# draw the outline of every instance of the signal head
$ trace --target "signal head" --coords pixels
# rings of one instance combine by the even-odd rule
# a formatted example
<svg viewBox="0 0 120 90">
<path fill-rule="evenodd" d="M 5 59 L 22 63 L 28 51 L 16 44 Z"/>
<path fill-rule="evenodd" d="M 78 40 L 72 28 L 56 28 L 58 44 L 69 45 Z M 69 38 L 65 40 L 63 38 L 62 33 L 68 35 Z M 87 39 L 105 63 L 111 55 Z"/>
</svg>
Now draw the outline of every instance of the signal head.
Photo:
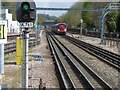
<svg viewBox="0 0 120 90">
<path fill-rule="evenodd" d="M 22 16 L 23 20 L 28 21 L 30 20 L 30 4 L 27 2 L 22 2 L 21 4 Z"/>
<path fill-rule="evenodd" d="M 23 1 L 25 2 L 17 2 L 16 8 L 18 9 L 16 9 L 17 17 L 18 22 L 34 22 L 36 18 L 36 6 L 34 1 L 32 0 L 30 1 L 32 2 Z"/>
<path fill-rule="evenodd" d="M 27 2 L 22 2 L 21 6 L 22 10 L 22 11 L 27 12 L 30 10 L 30 4 Z"/>
</svg>

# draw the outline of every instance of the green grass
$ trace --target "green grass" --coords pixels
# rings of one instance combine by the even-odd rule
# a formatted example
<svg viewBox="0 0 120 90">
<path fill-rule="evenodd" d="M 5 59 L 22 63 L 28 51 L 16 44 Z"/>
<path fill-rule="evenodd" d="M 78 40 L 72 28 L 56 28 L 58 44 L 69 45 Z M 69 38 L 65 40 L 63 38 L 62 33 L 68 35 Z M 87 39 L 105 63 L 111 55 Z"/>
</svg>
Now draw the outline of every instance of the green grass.
<svg viewBox="0 0 120 90">
<path fill-rule="evenodd" d="M 11 66 L 6 66 L 5 71 L 5 76 L 3 80 L 3 83 L 6 83 L 8 86 L 8 88 L 20 88 L 20 85 L 22 81 L 22 71 L 21 66 L 15 65 L 9 65 Z"/>
<path fill-rule="evenodd" d="M 16 59 L 16 52 L 14 53 L 12 53 L 8 55 L 6 55 L 8 54 L 4 55 L 4 60 L 7 61 L 15 61 Z"/>
<path fill-rule="evenodd" d="M 7 61 L 15 61 L 16 59 L 16 52 L 10 54 L 6 55 L 8 54 L 4 55 L 4 60 Z M 36 50 L 36 47 L 38 46 L 36 46 L 32 48 L 29 48 L 29 53 L 31 53 Z"/>
<path fill-rule="evenodd" d="M 5 73 L 4 74 L 5 76 L 3 80 L 4 81 L 2 82 L 7 84 L 9 88 L 20 88 L 22 81 L 22 70 L 21 65 L 16 65 L 12 64 L 10 65 L 5 65 Z M 16 52 L 13 53 L 4 55 L 4 58 L 5 62 L 14 61 L 16 61 Z M 30 48 L 29 49 L 29 53 L 30 53 L 35 51 L 37 46 Z M 30 56 L 29 59 L 30 60 L 31 60 Z"/>
</svg>

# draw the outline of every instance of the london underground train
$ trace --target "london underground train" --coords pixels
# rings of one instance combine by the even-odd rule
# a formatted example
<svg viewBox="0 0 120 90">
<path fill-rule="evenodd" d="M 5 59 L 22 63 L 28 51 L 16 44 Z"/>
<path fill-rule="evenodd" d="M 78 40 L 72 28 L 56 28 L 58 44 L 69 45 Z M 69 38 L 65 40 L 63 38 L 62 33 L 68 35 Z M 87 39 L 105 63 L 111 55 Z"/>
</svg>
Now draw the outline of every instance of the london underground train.
<svg viewBox="0 0 120 90">
<path fill-rule="evenodd" d="M 65 35 L 67 31 L 67 27 L 66 23 L 58 23 L 54 25 L 53 25 L 51 29 L 53 29 L 51 30 L 57 34 L 64 35 Z"/>
</svg>

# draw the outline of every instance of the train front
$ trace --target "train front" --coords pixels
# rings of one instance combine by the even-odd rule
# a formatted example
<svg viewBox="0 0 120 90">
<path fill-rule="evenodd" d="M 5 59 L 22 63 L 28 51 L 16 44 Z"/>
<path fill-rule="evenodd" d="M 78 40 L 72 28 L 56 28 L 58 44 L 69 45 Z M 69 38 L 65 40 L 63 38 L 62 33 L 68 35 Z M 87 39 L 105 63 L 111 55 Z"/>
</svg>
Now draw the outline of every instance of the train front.
<svg viewBox="0 0 120 90">
<path fill-rule="evenodd" d="M 61 34 L 65 35 L 67 31 L 67 25 L 64 23 L 60 23 L 58 26 L 58 33 Z"/>
</svg>

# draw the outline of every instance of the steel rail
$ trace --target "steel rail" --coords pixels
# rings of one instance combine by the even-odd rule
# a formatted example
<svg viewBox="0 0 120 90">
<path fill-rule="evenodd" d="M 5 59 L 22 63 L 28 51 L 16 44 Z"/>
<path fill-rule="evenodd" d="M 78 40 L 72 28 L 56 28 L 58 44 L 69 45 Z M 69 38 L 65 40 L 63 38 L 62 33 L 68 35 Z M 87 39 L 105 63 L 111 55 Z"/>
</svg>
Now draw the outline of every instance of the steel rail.
<svg viewBox="0 0 120 90">
<path fill-rule="evenodd" d="M 76 59 L 78 63 L 82 65 L 90 74 L 90 75 L 94 77 L 97 81 L 98 83 L 99 81 L 100 85 L 109 90 L 111 90 L 112 87 L 105 81 L 96 73 L 86 64 L 83 62 L 84 61 L 80 59 L 68 48 L 55 37 L 54 36 L 55 40 L 56 40 L 60 43 L 57 45 L 61 44 L 72 56 Z M 71 60 L 71 62 L 75 64 L 74 61 Z M 93 88 L 95 86 L 91 84 Z M 61 49 L 62 49 L 62 48 L 61 47 Z M 64 50 L 64 49 L 63 48 L 63 50 Z M 65 52 L 65 54 L 66 54 L 66 53 Z M 68 55 L 67 54 L 67 56 L 68 56 Z M 69 58 L 70 58 L 70 57 L 69 56 Z M 87 78 L 87 77 L 86 76 L 86 78 Z"/>
<path fill-rule="evenodd" d="M 77 70 L 78 74 L 78 75 L 82 76 L 82 78 L 84 82 L 84 83 L 87 87 L 88 88 L 95 90 L 94 89 L 94 87 L 88 79 L 84 74 L 83 72 L 82 74 L 82 72 L 76 64 L 75 64 L 67 53 L 67 52 L 64 51 L 64 49 L 62 49 L 58 43 L 56 43 L 59 48 L 59 50 L 60 48 L 63 54 L 64 52 L 64 55 L 68 58 L 71 63 L 72 66 L 70 67 L 73 67 Z M 54 40 L 56 42 L 54 38 L 52 37 Z"/>
<path fill-rule="evenodd" d="M 15 42 L 10 42 L 6 44 L 5 43 L 4 50 L 5 50 L 4 53 L 7 54 L 11 53 L 16 51 L 16 42 L 14 41 Z M 30 39 L 29 42 L 29 47 L 31 47 L 35 46 L 39 44 L 39 41 L 37 41 L 34 39 Z"/>
<path fill-rule="evenodd" d="M 94 85 L 93 86 L 87 78 L 78 67 L 77 66 L 74 62 L 73 60 L 72 62 L 72 60 L 65 50 L 63 50 L 65 49 L 67 49 L 67 47 L 66 47 L 57 39 L 53 36 L 52 37 L 56 43 L 61 50 L 62 51 L 63 51 L 64 55 L 69 59 L 73 66 L 71 67 L 75 66 L 73 67 L 76 67 L 76 71 L 77 70 L 80 72 L 81 71 L 81 73 L 84 77 L 85 76 L 85 77 L 84 81 L 88 80 L 87 83 L 88 83 L 92 86 L 90 86 L 93 90 L 94 88 L 95 90 Z M 98 78 L 99 77 L 98 81 L 99 79 L 103 87 L 111 90 L 110 84 L 109 86 L 103 79 L 102 79 L 97 75 L 95 74 L 95 76 L 93 77 Z M 70 55 L 74 55 L 72 53 L 74 52 L 72 52 L 68 50 L 66 50 L 72 54 Z M 65 48 L 61 48 L 60 46 L 61 45 Z M 88 66 L 85 65 L 84 67 L 86 68 L 87 67 L 88 68 Z M 77 59 L 78 63 L 80 61 L 77 57 L 78 61 Z M 92 73 L 94 76 L 93 72 L 94 73 L 96 73 L 91 70 L 92 71 Z M 91 69 L 88 69 L 86 70 L 89 71 Z M 58 41 L 60 43 L 57 44 Z M 75 56 L 74 57 L 76 60 Z M 84 65 L 84 64 L 83 63 L 83 65 Z M 103 85 L 103 83 L 104 83 L 104 84 Z"/>
<path fill-rule="evenodd" d="M 113 55 L 111 54 L 113 53 L 108 51 L 107 53 L 107 50 L 102 49 L 95 46 L 95 47 L 92 45 L 79 40 L 71 37 L 69 36 L 65 36 L 66 39 L 78 47 L 81 48 L 86 51 L 93 55 L 106 62 L 113 66 L 115 68 L 119 70 L 120 70 L 120 66 L 119 68 L 120 64 L 120 60 L 119 62 L 120 58 L 118 57 L 119 55 L 113 54 Z M 114 56 L 116 55 L 116 57 Z"/>
<path fill-rule="evenodd" d="M 49 44 L 51 51 L 57 65 L 57 67 L 59 71 L 61 77 L 64 84 L 65 89 L 68 89 L 69 87 L 65 78 L 65 76 L 63 72 L 63 70 L 59 62 L 58 61 L 57 55 L 55 54 L 57 54 L 51 41 L 49 36 L 47 35 L 48 44 Z M 64 70 L 65 70 L 65 69 L 64 68 Z"/>
</svg>

